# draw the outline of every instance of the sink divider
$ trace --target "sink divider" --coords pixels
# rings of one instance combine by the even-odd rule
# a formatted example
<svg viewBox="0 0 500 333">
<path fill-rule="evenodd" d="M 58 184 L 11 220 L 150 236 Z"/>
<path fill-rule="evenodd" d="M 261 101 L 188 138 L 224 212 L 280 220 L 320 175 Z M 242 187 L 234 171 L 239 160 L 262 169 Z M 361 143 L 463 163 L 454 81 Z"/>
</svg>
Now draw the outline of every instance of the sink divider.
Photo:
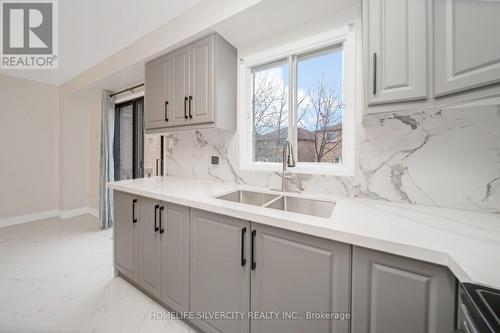
<svg viewBox="0 0 500 333">
<path fill-rule="evenodd" d="M 262 207 L 267 208 L 268 206 L 281 199 L 285 196 L 283 195 L 278 195 L 278 196 L 270 200 L 266 203 L 262 205 Z"/>
</svg>

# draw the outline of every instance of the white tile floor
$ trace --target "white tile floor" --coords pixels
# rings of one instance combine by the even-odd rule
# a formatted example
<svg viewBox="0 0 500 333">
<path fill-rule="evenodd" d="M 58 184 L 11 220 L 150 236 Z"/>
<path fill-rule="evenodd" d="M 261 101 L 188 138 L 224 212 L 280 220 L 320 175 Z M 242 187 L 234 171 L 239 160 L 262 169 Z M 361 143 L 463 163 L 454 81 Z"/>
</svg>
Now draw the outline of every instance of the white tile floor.
<svg viewBox="0 0 500 333">
<path fill-rule="evenodd" d="M 97 225 L 97 219 L 88 215 L 67 220 L 49 219 L 0 229 L 0 332 L 45 332 L 49 333 L 62 332 L 140 332 L 191 333 L 195 331 L 183 322 L 174 319 L 156 320 L 150 319 L 150 311 L 164 311 L 160 306 L 122 279 L 113 277 L 111 230 L 100 231 Z"/>
</svg>

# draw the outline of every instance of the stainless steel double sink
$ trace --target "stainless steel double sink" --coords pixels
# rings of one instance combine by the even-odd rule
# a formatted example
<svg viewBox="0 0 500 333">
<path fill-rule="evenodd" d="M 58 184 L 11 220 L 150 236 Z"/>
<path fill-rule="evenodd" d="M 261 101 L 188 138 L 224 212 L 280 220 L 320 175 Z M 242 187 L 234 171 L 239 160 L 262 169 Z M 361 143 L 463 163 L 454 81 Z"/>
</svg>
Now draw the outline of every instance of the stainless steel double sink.
<svg viewBox="0 0 500 333">
<path fill-rule="evenodd" d="M 325 218 L 330 217 L 335 206 L 335 202 L 297 197 L 285 194 L 279 194 L 245 190 L 239 190 L 233 192 L 218 196 L 216 198 L 224 200 L 268 208 L 290 212 L 307 215 Z"/>
</svg>

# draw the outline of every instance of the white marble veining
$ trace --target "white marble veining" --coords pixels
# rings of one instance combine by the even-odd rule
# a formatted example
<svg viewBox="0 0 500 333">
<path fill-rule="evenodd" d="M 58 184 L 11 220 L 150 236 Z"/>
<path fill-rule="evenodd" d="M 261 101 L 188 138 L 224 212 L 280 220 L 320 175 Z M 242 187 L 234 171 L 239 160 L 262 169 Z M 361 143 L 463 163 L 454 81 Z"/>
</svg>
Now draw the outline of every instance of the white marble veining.
<svg viewBox="0 0 500 333">
<path fill-rule="evenodd" d="M 0 229 L 0 332 L 58 333 L 83 332 L 87 333 L 136 332 L 150 333 L 155 332 L 188 333 L 196 332 L 183 322 L 175 319 L 154 320 L 150 316 L 151 311 L 165 311 L 160 306 L 121 278 L 113 276 L 112 247 L 112 230 L 99 231 L 97 219 L 88 215 L 66 220 L 51 219 L 13 226 Z"/>
<path fill-rule="evenodd" d="M 489 105 L 460 107 L 364 116 L 363 124 L 357 127 L 359 158 L 355 178 L 309 175 L 297 175 L 297 187 L 304 191 L 403 203 L 478 211 L 500 213 L 500 101 L 492 100 Z M 173 146 L 166 151 L 166 165 L 167 175 L 214 181 L 273 187 L 280 185 L 279 175 L 271 172 L 247 171 L 239 170 L 238 134 L 215 130 L 202 130 L 171 133 L 166 136 L 172 139 Z M 217 166 L 210 165 L 210 155 L 221 155 L 221 163 Z"/>
<path fill-rule="evenodd" d="M 109 184 L 111 188 L 135 194 L 230 216 L 320 237 L 405 256 L 447 266 L 461 282 L 472 282 L 500 288 L 500 238 L 500 215 L 414 205 L 407 205 L 340 196 L 303 193 L 303 197 L 336 200 L 336 206 L 330 218 L 320 218 L 232 202 L 215 198 L 217 196 L 243 187 L 235 183 L 197 180 L 177 177 L 156 177 L 152 178 L 114 182 Z M 247 186 L 243 188 L 263 190 L 267 189 Z"/>
</svg>

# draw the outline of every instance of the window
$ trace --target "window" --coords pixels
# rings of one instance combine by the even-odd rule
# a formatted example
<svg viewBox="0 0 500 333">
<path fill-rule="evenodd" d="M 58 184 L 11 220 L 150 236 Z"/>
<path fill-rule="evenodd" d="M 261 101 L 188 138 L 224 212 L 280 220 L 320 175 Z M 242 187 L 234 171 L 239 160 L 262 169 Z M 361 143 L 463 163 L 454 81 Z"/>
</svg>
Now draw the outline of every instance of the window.
<svg viewBox="0 0 500 333">
<path fill-rule="evenodd" d="M 316 44 L 309 42 L 302 48 L 298 42 L 284 47 L 282 51 L 272 51 L 268 54 L 258 55 L 242 64 L 242 72 L 248 75 L 241 75 L 242 99 L 247 99 L 246 117 L 242 117 L 242 159 L 241 164 L 243 169 L 278 171 L 282 160 L 282 150 L 285 139 L 292 143 L 297 162 L 296 172 L 347 175 L 353 175 L 354 169 L 354 102 L 354 27 L 347 27 L 340 32 L 331 32 L 335 37 L 329 39 L 322 35 Z"/>
<path fill-rule="evenodd" d="M 295 143 L 299 162 L 322 162 L 335 163 L 342 156 L 342 45 L 334 47 L 304 55 L 289 57 L 285 60 L 262 65 L 252 69 L 253 90 L 252 95 L 253 104 L 254 162 L 281 162 L 281 152 L 285 138 Z M 289 68 L 297 78 L 295 86 L 289 85 Z M 297 96 L 290 109 L 294 114 L 289 117 L 289 96 Z"/>
<path fill-rule="evenodd" d="M 297 62 L 297 147 L 298 154 L 297 159 L 300 162 L 309 162 L 336 163 L 342 155 L 342 72 L 342 46 L 325 51 L 298 57 Z"/>
<path fill-rule="evenodd" d="M 254 161 L 263 162 L 282 162 L 282 148 L 284 140 L 288 137 L 288 125 L 289 121 L 288 112 L 288 99 L 289 95 L 288 76 L 288 67 L 285 61 L 278 62 L 253 69 L 253 118 L 254 154 Z"/>
</svg>

